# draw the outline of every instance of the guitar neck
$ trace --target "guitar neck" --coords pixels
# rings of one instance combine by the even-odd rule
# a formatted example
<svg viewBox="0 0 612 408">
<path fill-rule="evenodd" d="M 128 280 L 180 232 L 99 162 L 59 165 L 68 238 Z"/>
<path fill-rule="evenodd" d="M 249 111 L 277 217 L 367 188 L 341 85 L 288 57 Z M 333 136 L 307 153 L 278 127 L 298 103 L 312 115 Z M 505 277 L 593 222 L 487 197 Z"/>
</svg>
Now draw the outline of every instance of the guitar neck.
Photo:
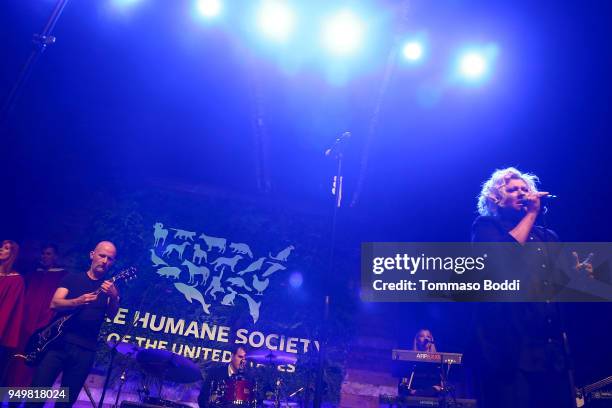
<svg viewBox="0 0 612 408">
<path fill-rule="evenodd" d="M 102 291 L 101 285 L 100 287 L 93 292 L 96 295 L 100 294 Z M 113 283 L 117 281 L 117 277 L 111 277 L 111 278 L 107 280 L 109 280 Z"/>
<path fill-rule="evenodd" d="M 612 376 L 610 376 L 595 383 L 585 386 L 583 389 L 585 393 L 588 393 L 597 389 L 604 387 L 609 384 L 612 384 Z"/>
</svg>

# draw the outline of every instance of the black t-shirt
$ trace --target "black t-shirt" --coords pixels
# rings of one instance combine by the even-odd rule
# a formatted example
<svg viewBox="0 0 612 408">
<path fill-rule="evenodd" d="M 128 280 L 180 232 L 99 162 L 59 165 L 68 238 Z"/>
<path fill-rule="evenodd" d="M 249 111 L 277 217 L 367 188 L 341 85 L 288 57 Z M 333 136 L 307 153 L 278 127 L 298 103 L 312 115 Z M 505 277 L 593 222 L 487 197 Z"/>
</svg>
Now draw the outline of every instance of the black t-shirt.
<svg viewBox="0 0 612 408">
<path fill-rule="evenodd" d="M 75 313 L 67 322 L 64 327 L 64 332 L 62 339 L 67 342 L 92 350 L 96 349 L 98 335 L 105 316 L 108 300 L 108 296 L 102 292 L 98 296 L 97 300 L 89 305 L 81 306 L 74 311 Z M 93 280 L 85 273 L 70 274 L 64 277 L 58 286 L 68 289 L 68 293 L 65 299 L 74 299 L 84 294 L 96 291 L 104 281 L 104 278 L 97 280 Z"/>
<path fill-rule="evenodd" d="M 478 312 L 480 339 L 483 344 L 483 349 L 485 364 L 496 368 L 498 373 L 518 367 L 528 372 L 553 370 L 558 371 L 564 367 L 561 337 L 561 322 L 557 303 L 539 303 L 523 302 L 521 303 L 488 303 L 480 305 Z M 546 280 L 561 283 L 564 278 L 555 266 L 558 237 L 554 231 L 534 225 L 526 241 L 534 245 L 527 247 L 519 246 L 517 242 L 508 232 L 516 226 L 516 222 L 507 221 L 497 217 L 483 216 L 477 218 L 472 227 L 472 242 L 515 242 L 518 246 L 504 259 L 509 265 L 516 266 L 516 271 L 527 266 L 526 271 L 533 277 L 535 283 L 542 283 Z M 537 284 L 534 289 L 546 294 L 546 287 Z"/>
</svg>

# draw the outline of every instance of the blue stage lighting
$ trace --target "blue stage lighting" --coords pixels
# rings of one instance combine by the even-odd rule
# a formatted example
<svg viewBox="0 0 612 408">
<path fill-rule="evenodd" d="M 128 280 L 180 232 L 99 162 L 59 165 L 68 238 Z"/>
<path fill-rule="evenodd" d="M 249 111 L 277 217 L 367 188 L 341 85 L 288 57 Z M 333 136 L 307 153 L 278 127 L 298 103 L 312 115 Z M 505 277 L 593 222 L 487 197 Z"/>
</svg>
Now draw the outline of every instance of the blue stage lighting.
<svg viewBox="0 0 612 408">
<path fill-rule="evenodd" d="M 322 37 L 323 42 L 326 48 L 332 53 L 338 55 L 348 55 L 354 53 L 359 47 L 363 39 L 364 25 L 362 21 L 354 14 L 348 10 L 344 10 L 331 17 L 324 23 Z"/>
<path fill-rule="evenodd" d="M 402 53 L 405 59 L 409 61 L 415 62 L 423 59 L 424 49 L 423 45 L 419 42 L 415 40 L 406 42 L 402 49 Z"/>
<path fill-rule="evenodd" d="M 113 6 L 119 9 L 125 10 L 139 3 L 144 0 L 112 0 L 111 2 Z"/>
<path fill-rule="evenodd" d="M 482 53 L 471 51 L 466 53 L 460 58 L 459 67 L 461 74 L 468 79 L 477 79 L 481 77 L 486 74 L 488 67 L 488 63 L 487 59 Z"/>
<path fill-rule="evenodd" d="M 258 25 L 263 34 L 269 38 L 278 41 L 285 41 L 290 37 L 294 23 L 294 15 L 292 11 L 284 1 L 276 0 L 270 0 L 264 2 L 258 14 Z"/>
<path fill-rule="evenodd" d="M 299 289 L 302 286 L 303 282 L 303 275 L 299 272 L 294 272 L 290 275 L 289 279 L 289 283 L 291 287 L 295 289 Z"/>
<path fill-rule="evenodd" d="M 197 0 L 196 6 L 199 13 L 203 16 L 208 18 L 212 18 L 217 16 L 221 13 L 222 9 L 222 5 L 221 0 Z"/>
</svg>

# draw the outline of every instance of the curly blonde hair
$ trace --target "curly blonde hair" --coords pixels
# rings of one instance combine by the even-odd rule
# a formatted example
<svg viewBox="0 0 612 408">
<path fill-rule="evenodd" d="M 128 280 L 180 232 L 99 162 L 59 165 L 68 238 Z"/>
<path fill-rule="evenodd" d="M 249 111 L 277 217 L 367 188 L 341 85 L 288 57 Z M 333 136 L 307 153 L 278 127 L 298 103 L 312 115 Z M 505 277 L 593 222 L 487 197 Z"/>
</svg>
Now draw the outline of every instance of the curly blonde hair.
<svg viewBox="0 0 612 408">
<path fill-rule="evenodd" d="M 483 183 L 481 192 L 478 197 L 478 201 L 477 206 L 479 214 L 485 216 L 494 216 L 498 214 L 499 206 L 498 202 L 503 198 L 503 194 L 502 187 L 506 185 L 511 179 L 519 179 L 525 182 L 530 192 L 538 192 L 536 185 L 540 181 L 536 175 L 529 173 L 523 173 L 513 167 L 495 170 L 489 179 Z"/>
</svg>

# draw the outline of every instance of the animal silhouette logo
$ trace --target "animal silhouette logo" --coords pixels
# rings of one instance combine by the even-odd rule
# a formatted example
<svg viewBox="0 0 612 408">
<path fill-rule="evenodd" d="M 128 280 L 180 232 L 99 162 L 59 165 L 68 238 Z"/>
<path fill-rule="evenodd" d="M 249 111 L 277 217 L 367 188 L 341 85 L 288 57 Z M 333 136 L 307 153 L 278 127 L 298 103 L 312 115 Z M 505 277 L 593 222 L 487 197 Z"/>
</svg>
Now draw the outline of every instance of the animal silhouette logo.
<svg viewBox="0 0 612 408">
<path fill-rule="evenodd" d="M 150 260 L 151 258 L 151 261 L 155 267 L 158 266 L 162 265 L 165 266 L 169 266 L 165 261 L 156 254 L 154 249 L 150 249 L 151 255 Z"/>
<path fill-rule="evenodd" d="M 221 280 L 223 275 L 223 271 L 221 271 L 220 275 L 216 276 L 215 276 L 211 279 L 211 283 L 207 289 L 206 288 L 205 294 L 209 294 L 211 296 L 216 300 L 216 293 L 219 292 L 224 293 L 225 291 L 221 284 Z"/>
<path fill-rule="evenodd" d="M 219 253 L 224 253 L 226 249 L 226 245 L 227 241 L 225 238 L 221 238 L 209 236 L 205 235 L 207 234 L 202 233 L 199 238 L 201 238 L 206 243 L 208 252 L 212 251 L 213 247 L 217 249 Z"/>
<path fill-rule="evenodd" d="M 250 292 L 252 291 L 252 289 L 246 285 L 246 284 L 243 278 L 239 277 L 233 277 L 231 278 L 226 279 L 228 280 L 226 281 L 230 283 L 230 285 L 242 288 Z"/>
<path fill-rule="evenodd" d="M 249 314 L 250 314 L 255 324 L 258 321 L 261 302 L 257 302 L 249 295 L 240 293 L 239 296 L 243 297 L 247 302 L 249 309 Z"/>
<path fill-rule="evenodd" d="M 287 269 L 286 268 L 285 266 L 277 263 L 274 263 L 268 262 L 271 266 L 264 272 L 262 276 L 265 277 L 267 277 L 273 274 L 278 271 L 283 270 Z"/>
<path fill-rule="evenodd" d="M 286 262 L 288 258 L 291 253 L 295 248 L 293 245 L 289 245 L 289 246 L 279 252 L 276 256 L 271 256 L 273 255 L 269 254 L 269 258 L 279 261 L 284 262 Z"/>
<path fill-rule="evenodd" d="M 257 291 L 256 295 L 263 295 L 263 293 L 267 288 L 268 287 L 270 282 L 269 278 L 267 278 L 263 281 L 259 280 L 256 274 L 253 274 L 253 281 L 252 285 L 255 290 Z"/>
<path fill-rule="evenodd" d="M 194 299 L 199 302 L 202 306 L 204 313 L 210 314 L 210 305 L 205 302 L 204 298 L 201 293 L 194 287 L 180 283 L 174 283 L 174 285 L 178 291 L 182 293 L 185 297 L 188 302 L 192 303 Z"/>
<path fill-rule="evenodd" d="M 166 246 L 166 248 L 163 253 L 163 256 L 168 257 L 170 257 L 173 252 L 177 252 L 179 260 L 182 260 L 184 251 L 187 246 L 192 245 L 188 242 L 184 242 L 184 243 L 180 245 L 176 244 L 170 244 Z"/>
<path fill-rule="evenodd" d="M 234 272 L 235 267 L 237 263 L 241 258 L 242 260 L 242 255 L 235 255 L 234 257 L 230 258 L 224 257 L 220 257 L 215 260 L 216 261 L 211 262 L 211 265 L 214 265 L 214 270 L 217 271 L 220 267 L 222 271 L 226 267 L 224 266 L 229 266 L 232 272 Z"/>
<path fill-rule="evenodd" d="M 150 254 L 149 258 L 156 274 L 161 278 L 170 280 L 178 293 L 190 303 L 201 305 L 203 313 L 211 314 L 211 307 L 235 307 L 247 309 L 254 323 L 258 322 L 266 291 L 277 281 L 276 274 L 287 269 L 286 263 L 296 247 L 289 245 L 275 254 L 268 252 L 268 256 L 256 257 L 257 248 L 243 242 L 234 242 L 222 236 L 215 236 L 189 229 L 167 227 L 161 222 L 155 222 L 153 226 L 154 245 L 149 250 Z M 228 247 L 232 255 L 224 255 Z"/>
<path fill-rule="evenodd" d="M 173 267 L 167 266 L 161 268 L 157 270 L 157 274 L 164 277 L 173 277 L 175 280 L 179 278 L 181 273 L 181 269 L 177 267 Z"/>
<path fill-rule="evenodd" d="M 230 292 L 224 296 L 222 301 L 221 304 L 227 306 L 234 306 L 234 300 L 236 296 L 237 292 L 232 289 L 229 285 L 226 289 Z"/>
<path fill-rule="evenodd" d="M 243 275 L 250 272 L 255 272 L 261 269 L 266 258 L 267 257 L 260 257 L 259 259 L 253 262 L 244 270 L 240 272 L 238 272 L 238 275 L 242 276 Z"/>
<path fill-rule="evenodd" d="M 199 243 L 196 243 L 193 248 L 193 252 L 192 263 L 197 264 L 201 264 L 203 260 L 206 264 L 208 261 L 207 252 L 202 249 L 201 248 Z"/>
<path fill-rule="evenodd" d="M 205 266 L 198 266 L 187 260 L 184 260 L 181 265 L 187 266 L 189 273 L 189 284 L 195 283 L 195 276 L 198 275 L 202 276 L 202 280 L 200 284 L 203 286 L 207 281 L 210 274 L 210 270 Z"/>
<path fill-rule="evenodd" d="M 174 231 L 175 231 L 174 239 L 180 239 L 194 241 L 195 236 L 196 232 L 187 231 L 182 229 L 169 228 Z"/>
<path fill-rule="evenodd" d="M 229 246 L 232 252 L 232 253 L 236 253 L 249 256 L 249 258 L 253 258 L 253 254 L 250 248 L 247 244 L 241 243 L 231 243 Z"/>
<path fill-rule="evenodd" d="M 154 247 L 157 247 L 160 243 L 162 246 L 165 242 L 168 235 L 168 230 L 163 228 L 163 224 L 159 222 L 158 222 L 154 224 Z"/>
</svg>

